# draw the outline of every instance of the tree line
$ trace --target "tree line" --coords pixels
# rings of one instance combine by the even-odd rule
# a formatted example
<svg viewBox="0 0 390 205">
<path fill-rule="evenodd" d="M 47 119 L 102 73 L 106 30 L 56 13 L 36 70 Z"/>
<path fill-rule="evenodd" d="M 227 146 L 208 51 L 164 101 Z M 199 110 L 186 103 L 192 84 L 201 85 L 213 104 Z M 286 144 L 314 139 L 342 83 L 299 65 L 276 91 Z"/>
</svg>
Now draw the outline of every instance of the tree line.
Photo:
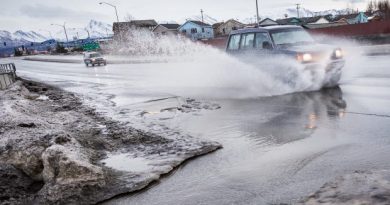
<svg viewBox="0 0 390 205">
<path fill-rule="evenodd" d="M 382 16 L 386 19 L 390 19 L 390 0 L 378 0 L 380 1 L 374 0 L 376 1 L 371 0 L 368 4 L 367 6 L 367 10 L 366 11 L 371 14 L 372 14 L 377 11 L 379 11 Z"/>
</svg>

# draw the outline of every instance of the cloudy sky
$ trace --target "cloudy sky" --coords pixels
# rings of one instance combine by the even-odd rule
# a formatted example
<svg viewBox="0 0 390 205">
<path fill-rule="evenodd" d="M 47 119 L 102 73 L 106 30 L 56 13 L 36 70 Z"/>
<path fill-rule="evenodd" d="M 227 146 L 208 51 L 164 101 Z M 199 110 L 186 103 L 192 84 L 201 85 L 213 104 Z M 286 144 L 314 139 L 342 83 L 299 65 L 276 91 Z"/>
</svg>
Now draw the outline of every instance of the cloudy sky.
<svg viewBox="0 0 390 205">
<path fill-rule="evenodd" d="M 52 23 L 62 24 L 65 20 L 68 27 L 84 27 L 92 19 L 108 23 L 111 23 L 116 20 L 114 9 L 106 5 L 99 5 L 100 0 L 0 0 L 0 30 L 6 30 L 11 31 L 22 30 L 26 31 L 31 30 L 59 30 L 49 25 Z M 255 14 L 254 0 L 147 0 L 104 0 L 117 6 L 120 20 L 123 20 L 128 13 L 138 19 L 155 19 L 158 21 L 176 21 L 181 23 L 187 18 L 199 15 L 201 9 L 203 9 L 207 15 L 219 20 L 226 20 L 231 18 L 244 19 L 252 18 Z M 282 17 L 287 8 L 294 8 L 294 3 L 301 3 L 303 8 L 309 9 L 315 11 L 320 11 L 330 9 L 344 9 L 348 7 L 352 7 L 360 10 L 366 7 L 366 0 L 297 0 L 293 1 L 289 0 L 259 0 L 260 8 L 260 12 L 263 16 Z"/>
</svg>

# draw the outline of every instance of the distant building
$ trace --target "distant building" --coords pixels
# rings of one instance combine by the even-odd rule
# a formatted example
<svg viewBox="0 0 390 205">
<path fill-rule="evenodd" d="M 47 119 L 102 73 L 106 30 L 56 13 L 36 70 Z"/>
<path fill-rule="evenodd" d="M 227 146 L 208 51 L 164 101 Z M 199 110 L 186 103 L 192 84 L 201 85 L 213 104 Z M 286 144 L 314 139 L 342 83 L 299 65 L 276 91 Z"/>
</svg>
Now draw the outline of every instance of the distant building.
<svg viewBox="0 0 390 205">
<path fill-rule="evenodd" d="M 267 18 L 263 19 L 263 20 L 259 22 L 259 26 L 265 27 L 266 26 L 280 25 L 279 24 L 279 23 L 269 18 Z"/>
<path fill-rule="evenodd" d="M 344 15 L 339 15 L 335 17 L 333 21 L 336 22 L 341 22 L 345 21 L 349 23 L 347 24 L 352 24 L 367 23 L 368 21 L 368 16 L 363 12 L 359 12 L 359 13 Z"/>
<path fill-rule="evenodd" d="M 200 21 L 194 21 L 190 20 L 188 21 L 178 28 L 179 32 L 184 35 L 193 40 L 210 39 L 214 38 L 214 34 L 212 26 L 208 24 L 204 23 Z"/>
<path fill-rule="evenodd" d="M 154 20 L 132 20 L 134 21 L 124 22 L 114 22 L 113 26 L 114 38 L 116 38 L 121 34 L 123 34 L 131 30 L 142 29 L 143 29 L 151 31 L 159 24 Z"/>
<path fill-rule="evenodd" d="M 327 24 L 331 22 L 325 17 L 323 16 L 317 16 L 315 17 L 310 17 L 300 18 L 304 25 L 305 24 Z"/>
<path fill-rule="evenodd" d="M 231 32 L 231 31 L 246 27 L 244 26 L 246 25 L 242 23 L 233 19 L 230 19 L 229 21 L 217 23 L 213 25 L 214 36 L 217 37 L 226 36 L 230 34 Z"/>
<path fill-rule="evenodd" d="M 280 25 L 302 25 L 304 23 L 300 18 L 292 17 L 291 18 L 281 19 L 276 20 L 276 22 Z"/>
<path fill-rule="evenodd" d="M 160 24 L 154 28 L 153 31 L 155 34 L 160 35 L 177 35 L 178 33 L 178 28 L 181 26 L 178 24 Z"/>
</svg>

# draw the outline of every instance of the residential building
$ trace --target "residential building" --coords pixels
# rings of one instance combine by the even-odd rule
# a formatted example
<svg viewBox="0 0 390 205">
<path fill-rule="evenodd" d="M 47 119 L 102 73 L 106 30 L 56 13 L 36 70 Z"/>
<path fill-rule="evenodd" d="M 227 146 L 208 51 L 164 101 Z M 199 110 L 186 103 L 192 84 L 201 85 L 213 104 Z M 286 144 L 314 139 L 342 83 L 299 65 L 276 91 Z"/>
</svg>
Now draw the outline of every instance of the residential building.
<svg viewBox="0 0 390 205">
<path fill-rule="evenodd" d="M 193 40 L 211 39 L 214 38 L 214 32 L 212 26 L 203 22 L 199 21 L 197 21 L 189 20 L 178 28 L 179 32 L 184 35 Z"/>
<path fill-rule="evenodd" d="M 266 26 L 279 25 L 279 24 L 278 22 L 273 20 L 269 18 L 267 18 L 263 19 L 263 20 L 259 22 L 259 26 L 265 27 Z"/>
<path fill-rule="evenodd" d="M 280 25 L 302 25 L 304 23 L 300 18 L 292 17 L 291 18 L 281 19 L 276 20 L 276 22 Z"/>
<path fill-rule="evenodd" d="M 160 35 L 177 35 L 178 33 L 178 28 L 181 26 L 178 24 L 160 24 L 154 28 L 153 31 L 155 34 Z"/>
<path fill-rule="evenodd" d="M 116 38 L 122 34 L 123 34 L 131 30 L 143 29 L 151 31 L 159 24 L 154 20 L 131 20 L 133 21 L 125 22 L 114 22 L 113 26 L 114 38 Z"/>
<path fill-rule="evenodd" d="M 228 35 L 232 32 L 231 31 L 246 27 L 244 26 L 246 25 L 236 20 L 232 19 L 231 19 L 225 22 L 217 23 L 213 25 L 213 29 L 215 37 L 227 36 Z"/>
<path fill-rule="evenodd" d="M 344 15 L 340 15 L 335 17 L 334 22 L 346 21 L 349 23 L 347 24 L 352 24 L 367 23 L 368 21 L 368 16 L 363 12 L 359 12 L 359 13 Z"/>
<path fill-rule="evenodd" d="M 299 18 L 302 20 L 303 24 L 327 24 L 331 22 L 325 17 L 323 16 L 317 16 L 315 17 L 311 17 Z"/>
</svg>

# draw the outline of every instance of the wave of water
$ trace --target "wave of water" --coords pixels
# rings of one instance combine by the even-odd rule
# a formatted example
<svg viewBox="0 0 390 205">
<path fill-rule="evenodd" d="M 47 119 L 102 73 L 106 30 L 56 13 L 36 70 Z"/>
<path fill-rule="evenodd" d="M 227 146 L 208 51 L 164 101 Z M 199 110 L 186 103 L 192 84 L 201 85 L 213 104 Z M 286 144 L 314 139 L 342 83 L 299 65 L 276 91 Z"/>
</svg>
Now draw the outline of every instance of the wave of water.
<svg viewBox="0 0 390 205">
<path fill-rule="evenodd" d="M 303 66 L 293 59 L 282 57 L 269 56 L 265 57 L 252 56 L 248 57 L 244 60 L 229 55 L 223 51 L 217 49 L 198 42 L 194 42 L 184 37 L 170 36 L 157 36 L 150 32 L 134 30 L 122 38 L 126 40 L 116 44 L 112 49 L 118 52 L 130 56 L 140 56 L 148 58 L 157 56 L 168 63 L 164 65 L 158 64 L 153 64 L 153 66 L 158 66 L 162 69 L 153 69 L 148 86 L 159 91 L 184 96 L 212 98 L 244 98 L 279 95 L 290 93 L 306 91 L 312 91 L 321 89 L 326 76 L 324 70 L 318 69 L 314 71 L 305 70 Z"/>
</svg>

